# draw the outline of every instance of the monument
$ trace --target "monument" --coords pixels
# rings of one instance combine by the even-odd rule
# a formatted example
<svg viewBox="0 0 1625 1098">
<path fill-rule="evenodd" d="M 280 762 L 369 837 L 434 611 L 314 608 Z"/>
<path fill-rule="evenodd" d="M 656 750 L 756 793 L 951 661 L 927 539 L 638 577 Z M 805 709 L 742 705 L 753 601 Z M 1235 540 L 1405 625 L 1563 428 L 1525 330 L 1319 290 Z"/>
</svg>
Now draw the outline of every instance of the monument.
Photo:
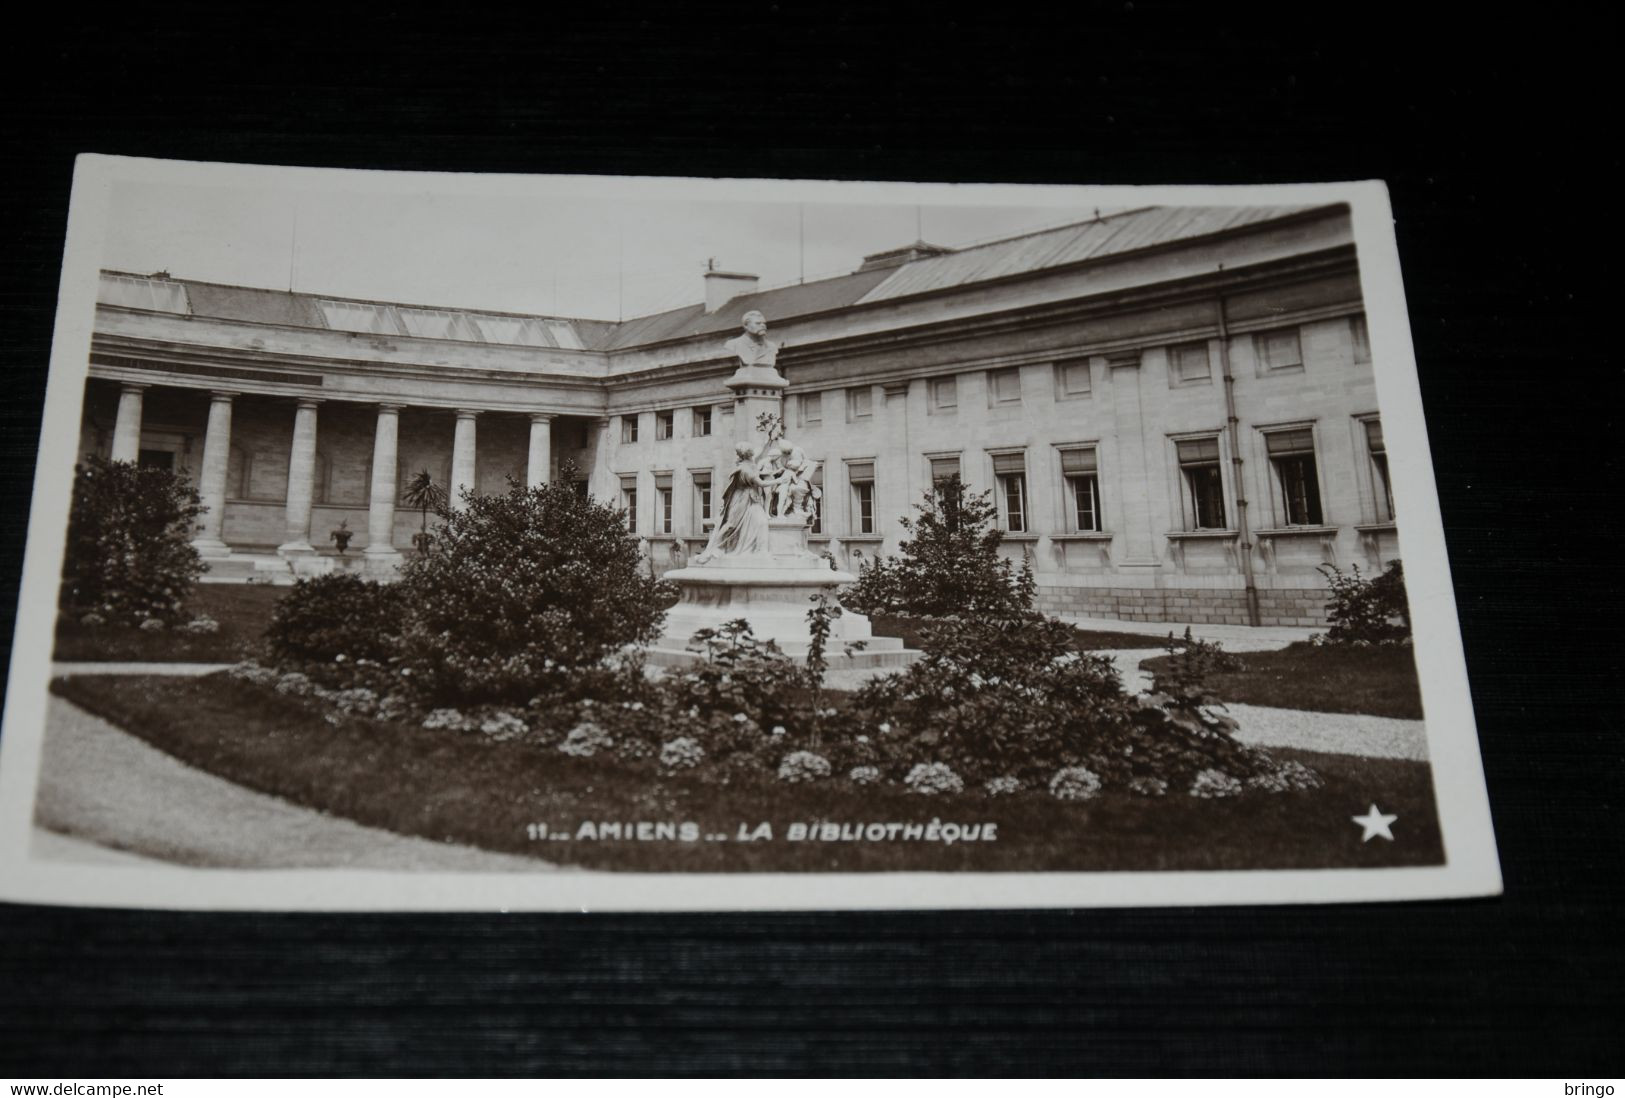
<svg viewBox="0 0 1625 1098">
<path fill-rule="evenodd" d="M 836 589 L 856 579 L 809 549 L 807 539 L 820 489 L 812 482 L 816 466 L 783 432 L 782 395 L 787 383 L 775 366 L 779 346 L 766 338 L 766 319 L 754 310 L 743 317 L 743 332 L 723 345 L 740 363 L 726 384 L 734 399 L 733 469 L 723 489 L 717 521 L 707 545 L 688 566 L 668 571 L 664 577 L 679 586 L 681 600 L 668 612 L 664 634 L 649 654 L 653 664 L 685 664 L 701 658 L 687 647 L 693 633 L 738 619 L 748 620 L 756 637 L 773 640 L 791 658 L 804 657 L 812 640 L 807 615 L 820 592 L 835 601 Z M 833 622 L 824 653 L 830 669 L 856 669 L 905 665 L 918 657 L 895 638 L 873 637 L 868 618 L 845 609 Z"/>
</svg>

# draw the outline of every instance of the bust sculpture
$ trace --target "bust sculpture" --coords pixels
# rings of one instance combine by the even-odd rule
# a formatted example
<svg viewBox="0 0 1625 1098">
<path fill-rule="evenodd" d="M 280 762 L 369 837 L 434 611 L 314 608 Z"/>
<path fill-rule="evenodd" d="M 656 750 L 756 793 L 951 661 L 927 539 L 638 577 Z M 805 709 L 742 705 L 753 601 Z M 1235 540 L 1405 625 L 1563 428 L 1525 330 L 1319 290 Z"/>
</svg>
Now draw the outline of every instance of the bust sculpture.
<svg viewBox="0 0 1625 1098">
<path fill-rule="evenodd" d="M 742 368 L 759 367 L 775 368 L 779 345 L 766 338 L 767 324 L 765 317 L 760 311 L 750 310 L 742 319 L 743 333 L 724 343 L 724 348 L 739 358 Z"/>
</svg>

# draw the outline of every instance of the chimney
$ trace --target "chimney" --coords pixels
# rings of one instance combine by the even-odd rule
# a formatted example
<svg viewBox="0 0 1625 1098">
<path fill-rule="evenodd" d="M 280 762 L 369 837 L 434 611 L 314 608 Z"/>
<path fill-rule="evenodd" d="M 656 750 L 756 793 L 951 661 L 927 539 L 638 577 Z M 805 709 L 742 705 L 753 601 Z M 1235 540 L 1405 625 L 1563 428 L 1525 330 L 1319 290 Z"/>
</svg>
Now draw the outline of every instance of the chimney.
<svg viewBox="0 0 1625 1098">
<path fill-rule="evenodd" d="M 757 275 L 722 271 L 712 268 L 705 271 L 705 310 L 707 314 L 713 313 L 737 296 L 755 292 L 759 279 Z"/>
</svg>

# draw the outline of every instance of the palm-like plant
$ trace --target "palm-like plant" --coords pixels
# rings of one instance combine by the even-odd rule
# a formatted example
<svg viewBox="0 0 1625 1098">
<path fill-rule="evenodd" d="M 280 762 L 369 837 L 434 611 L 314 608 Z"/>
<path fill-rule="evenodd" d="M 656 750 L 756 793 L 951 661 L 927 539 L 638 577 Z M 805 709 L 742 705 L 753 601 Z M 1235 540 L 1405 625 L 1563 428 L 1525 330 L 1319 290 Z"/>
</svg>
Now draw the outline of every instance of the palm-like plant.
<svg viewBox="0 0 1625 1098">
<path fill-rule="evenodd" d="M 420 533 L 412 538 L 420 552 L 427 552 L 432 539 L 427 532 L 427 515 L 432 510 L 438 512 L 443 510 L 448 500 L 446 490 L 434 482 L 430 473 L 425 469 L 410 479 L 403 492 L 402 500 L 408 507 L 420 510 L 421 522 Z"/>
</svg>

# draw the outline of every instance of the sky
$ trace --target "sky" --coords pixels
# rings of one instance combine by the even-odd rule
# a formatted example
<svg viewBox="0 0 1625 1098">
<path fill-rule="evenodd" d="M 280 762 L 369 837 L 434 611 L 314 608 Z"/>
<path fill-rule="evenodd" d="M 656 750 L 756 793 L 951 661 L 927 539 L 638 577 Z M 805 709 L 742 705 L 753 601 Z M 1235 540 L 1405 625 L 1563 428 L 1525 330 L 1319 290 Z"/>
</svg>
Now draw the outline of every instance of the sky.
<svg viewBox="0 0 1625 1098">
<path fill-rule="evenodd" d="M 1093 207 L 631 200 L 578 196 L 537 198 L 428 192 L 388 193 L 122 181 L 113 189 L 102 267 L 138 273 L 166 271 L 176 278 L 417 304 L 615 320 L 701 302 L 705 265 L 759 275 L 762 288 L 852 272 L 865 255 L 906 245 L 919 237 L 936 244 L 959 246 L 1092 218 Z"/>
</svg>

